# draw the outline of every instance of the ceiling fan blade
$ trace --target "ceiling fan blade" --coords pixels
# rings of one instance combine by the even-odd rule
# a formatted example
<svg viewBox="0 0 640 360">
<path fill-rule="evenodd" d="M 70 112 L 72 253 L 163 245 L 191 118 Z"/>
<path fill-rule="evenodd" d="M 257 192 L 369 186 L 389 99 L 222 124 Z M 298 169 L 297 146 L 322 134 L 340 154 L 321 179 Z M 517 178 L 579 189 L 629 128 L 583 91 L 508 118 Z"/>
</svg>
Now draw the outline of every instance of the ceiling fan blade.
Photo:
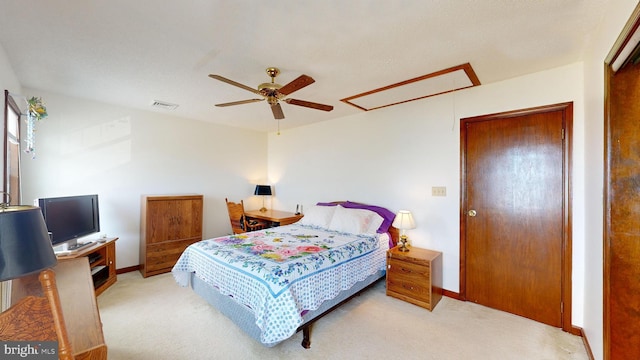
<svg viewBox="0 0 640 360">
<path fill-rule="evenodd" d="M 318 110 L 329 111 L 333 110 L 333 106 L 329 105 L 321 104 L 302 100 L 294 99 L 285 99 L 284 101 L 288 103 L 289 104 L 295 105 L 312 108 Z"/>
<path fill-rule="evenodd" d="M 275 119 L 278 120 L 284 119 L 284 116 L 280 103 L 276 103 L 270 106 L 273 113 Z"/>
<path fill-rule="evenodd" d="M 282 87 L 277 91 L 281 94 L 286 95 L 290 94 L 294 92 L 315 82 L 315 80 L 307 75 L 300 75 L 300 76 Z"/>
<path fill-rule="evenodd" d="M 245 104 L 250 103 L 261 101 L 265 100 L 264 99 L 264 98 L 260 99 L 251 99 L 238 101 L 225 103 L 217 104 L 215 104 L 215 106 L 222 107 L 237 105 Z"/>
<path fill-rule="evenodd" d="M 211 78 L 224 82 L 229 84 L 243 89 L 254 93 L 258 95 L 262 95 L 258 90 L 226 78 L 219 75 L 211 74 L 207 75 Z"/>
</svg>

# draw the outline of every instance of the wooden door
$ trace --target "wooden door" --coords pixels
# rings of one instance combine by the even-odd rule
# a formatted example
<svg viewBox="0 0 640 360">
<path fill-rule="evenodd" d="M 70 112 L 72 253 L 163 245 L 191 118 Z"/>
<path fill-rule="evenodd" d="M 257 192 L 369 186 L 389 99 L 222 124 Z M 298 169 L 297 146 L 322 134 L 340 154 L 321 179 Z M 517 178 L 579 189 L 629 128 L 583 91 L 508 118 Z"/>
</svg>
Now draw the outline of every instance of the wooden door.
<svg viewBox="0 0 640 360">
<path fill-rule="evenodd" d="M 604 313 L 605 359 L 640 359 L 640 353 L 640 192 L 640 101 L 640 64 L 629 64 L 610 77 L 609 116 L 606 126 L 605 208 L 604 251 L 605 258 L 604 279 Z"/>
<path fill-rule="evenodd" d="M 467 300 L 522 316 L 557 327 L 562 327 L 564 242 L 565 238 L 565 202 L 568 197 L 565 176 L 565 133 L 567 115 L 571 113 L 571 104 L 560 105 L 466 119 L 461 122 L 462 169 L 463 177 L 461 251 L 462 268 L 461 275 L 461 291 Z"/>
</svg>

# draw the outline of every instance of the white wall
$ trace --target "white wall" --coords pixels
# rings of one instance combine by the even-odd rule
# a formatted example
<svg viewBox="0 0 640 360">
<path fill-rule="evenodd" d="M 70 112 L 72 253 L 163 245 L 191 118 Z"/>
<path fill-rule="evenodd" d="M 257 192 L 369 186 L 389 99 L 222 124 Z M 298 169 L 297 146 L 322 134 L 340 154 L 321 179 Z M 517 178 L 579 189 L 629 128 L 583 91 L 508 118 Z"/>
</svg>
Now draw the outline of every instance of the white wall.
<svg viewBox="0 0 640 360">
<path fill-rule="evenodd" d="M 407 209 L 413 212 L 417 225 L 415 229 L 407 232 L 414 245 L 442 251 L 444 263 L 444 289 L 459 292 L 459 271 L 460 135 L 459 122 L 461 118 L 570 101 L 574 101 L 573 166 L 573 323 L 579 326 L 583 323 L 584 263 L 584 134 L 583 67 L 581 62 L 571 65 L 462 91 L 363 113 L 335 120 L 282 132 L 279 136 L 274 133 L 269 134 L 269 178 L 276 188 L 275 208 L 294 209 L 297 202 L 307 207 L 319 201 L 350 200 L 382 205 L 393 211 Z M 431 186 L 447 186 L 447 197 L 431 197 Z"/>
<path fill-rule="evenodd" d="M 0 90 L 7 90 L 11 93 L 17 93 L 19 94 L 21 90 L 21 86 L 17 78 L 14 73 L 11 65 L 7 56 L 5 49 L 0 45 Z"/>
<path fill-rule="evenodd" d="M 140 212 L 140 199 L 142 194 L 164 194 L 195 193 L 204 194 L 204 238 L 222 235 L 231 232 L 224 199 L 245 200 L 252 207 L 258 207 L 260 199 L 252 195 L 255 183 L 263 181 L 266 174 L 266 134 L 180 118 L 153 112 L 134 110 L 25 88 L 25 95 L 42 96 L 47 106 L 49 116 L 36 125 L 36 159 L 27 154 L 22 155 L 23 203 L 31 204 L 35 198 L 97 193 L 99 197 L 102 234 L 120 237 L 117 243 L 117 269 L 138 265 Z"/>
</svg>

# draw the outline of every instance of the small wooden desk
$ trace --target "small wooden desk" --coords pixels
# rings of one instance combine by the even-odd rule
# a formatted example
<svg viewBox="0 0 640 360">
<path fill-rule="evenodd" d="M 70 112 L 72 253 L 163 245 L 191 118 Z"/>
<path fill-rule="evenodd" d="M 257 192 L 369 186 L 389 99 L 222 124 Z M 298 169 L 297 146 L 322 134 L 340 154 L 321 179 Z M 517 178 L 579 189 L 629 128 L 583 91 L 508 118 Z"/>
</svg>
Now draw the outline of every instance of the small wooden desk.
<svg viewBox="0 0 640 360">
<path fill-rule="evenodd" d="M 262 212 L 259 210 L 252 210 L 248 211 L 245 211 L 245 215 L 250 218 L 267 221 L 271 224 L 270 227 L 280 226 L 287 225 L 291 224 L 300 220 L 303 216 L 302 214 L 298 215 L 294 213 L 285 211 L 273 210 L 269 210 Z"/>
</svg>

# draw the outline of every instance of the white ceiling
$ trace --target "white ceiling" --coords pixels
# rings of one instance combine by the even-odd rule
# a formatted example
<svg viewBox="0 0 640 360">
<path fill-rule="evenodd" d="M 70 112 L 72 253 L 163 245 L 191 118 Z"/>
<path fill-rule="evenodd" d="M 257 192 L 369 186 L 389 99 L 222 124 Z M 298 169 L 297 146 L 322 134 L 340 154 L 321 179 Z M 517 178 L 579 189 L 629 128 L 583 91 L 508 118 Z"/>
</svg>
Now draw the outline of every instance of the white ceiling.
<svg viewBox="0 0 640 360">
<path fill-rule="evenodd" d="M 46 0 L 0 0 L 0 41 L 22 86 L 82 98 L 262 131 L 275 131 L 276 123 L 266 101 L 229 107 L 215 107 L 214 104 L 255 98 L 255 94 L 207 77 L 212 72 L 251 87 L 270 80 L 264 69 L 273 65 L 282 71 L 276 81 L 283 85 L 304 73 L 317 81 L 292 94 L 294 98 L 335 106 L 333 111 L 327 112 L 282 103 L 285 119 L 279 122 L 283 129 L 363 112 L 339 100 L 370 90 L 469 62 L 483 84 L 580 61 L 591 32 L 596 31 L 609 0 L 347 0 L 273 0 L 269 1 L 235 0 Z M 149 107 L 154 100 L 180 104 L 176 111 L 158 110 Z"/>
</svg>

